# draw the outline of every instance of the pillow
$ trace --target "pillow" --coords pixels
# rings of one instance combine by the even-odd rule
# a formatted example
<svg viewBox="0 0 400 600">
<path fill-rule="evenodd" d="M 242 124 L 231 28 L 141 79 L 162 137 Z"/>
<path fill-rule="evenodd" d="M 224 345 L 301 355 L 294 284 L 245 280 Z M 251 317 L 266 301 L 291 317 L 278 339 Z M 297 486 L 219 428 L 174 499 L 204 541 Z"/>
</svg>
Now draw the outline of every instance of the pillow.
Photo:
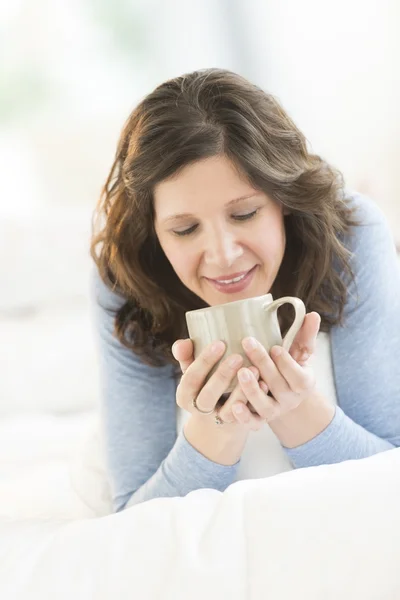
<svg viewBox="0 0 400 600">
<path fill-rule="evenodd" d="M 400 448 L 365 459 L 287 472 L 270 478 L 236 482 L 223 493 L 212 490 L 198 490 L 183 498 L 156 499 L 102 518 L 72 521 L 48 520 L 14 521 L 0 517 L 0 597 L 26 600 L 53 598 L 60 600 L 107 600 L 114 598 L 217 600 L 223 599 L 270 598 L 277 600 L 315 600 L 340 598 L 344 600 L 394 600 L 400 597 L 398 542 L 400 535 L 400 512 L 398 508 L 400 485 Z"/>
</svg>

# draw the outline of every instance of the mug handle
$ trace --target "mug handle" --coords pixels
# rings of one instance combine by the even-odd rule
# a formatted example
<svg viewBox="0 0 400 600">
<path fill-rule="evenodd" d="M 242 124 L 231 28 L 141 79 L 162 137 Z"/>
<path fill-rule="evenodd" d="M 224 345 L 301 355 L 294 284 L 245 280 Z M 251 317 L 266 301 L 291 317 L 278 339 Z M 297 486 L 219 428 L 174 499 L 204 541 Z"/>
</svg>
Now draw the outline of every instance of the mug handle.
<svg viewBox="0 0 400 600">
<path fill-rule="evenodd" d="M 295 317 L 291 326 L 283 339 L 282 346 L 288 352 L 295 338 L 302 325 L 306 314 L 305 305 L 301 299 L 294 297 L 282 297 L 263 307 L 266 312 L 270 312 L 277 309 L 281 306 L 286 303 L 292 304 L 295 310 Z"/>
</svg>

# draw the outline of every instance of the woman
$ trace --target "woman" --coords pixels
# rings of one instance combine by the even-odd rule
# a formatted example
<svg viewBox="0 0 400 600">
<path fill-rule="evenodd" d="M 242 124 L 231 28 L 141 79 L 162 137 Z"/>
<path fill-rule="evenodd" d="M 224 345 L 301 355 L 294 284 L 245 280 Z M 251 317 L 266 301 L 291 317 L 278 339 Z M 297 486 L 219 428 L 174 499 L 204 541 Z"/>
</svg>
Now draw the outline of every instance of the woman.
<svg viewBox="0 0 400 600">
<path fill-rule="evenodd" d="M 270 429 L 293 468 L 363 458 L 400 445 L 400 370 L 396 367 L 400 348 L 400 275 L 392 237 L 381 212 L 365 197 L 345 191 L 341 175 L 307 148 L 307 141 L 275 99 L 236 74 L 212 68 L 182 76 L 160 85 L 135 108 L 122 131 L 115 160 L 97 210 L 100 226 L 92 241 L 102 376 L 103 412 L 115 510 L 161 496 L 181 496 L 203 487 L 224 490 L 235 478 L 251 430 Z M 185 324 L 185 311 L 268 293 L 275 298 L 288 294 L 302 298 L 309 312 L 289 354 L 274 347 L 269 354 L 252 339 L 242 341 L 253 367 L 242 369 L 240 356 L 225 357 L 214 376 L 204 385 L 205 376 L 224 353 L 224 344 L 217 341 L 195 360 Z M 331 403 L 317 385 L 309 362 L 319 330 L 329 336 L 337 404 Z M 175 400 L 189 414 L 183 429 L 177 434 Z M 220 401 L 236 372 L 240 382 L 224 404 Z M 282 308 L 279 316 L 283 333 L 290 324 L 291 314 Z"/>
</svg>

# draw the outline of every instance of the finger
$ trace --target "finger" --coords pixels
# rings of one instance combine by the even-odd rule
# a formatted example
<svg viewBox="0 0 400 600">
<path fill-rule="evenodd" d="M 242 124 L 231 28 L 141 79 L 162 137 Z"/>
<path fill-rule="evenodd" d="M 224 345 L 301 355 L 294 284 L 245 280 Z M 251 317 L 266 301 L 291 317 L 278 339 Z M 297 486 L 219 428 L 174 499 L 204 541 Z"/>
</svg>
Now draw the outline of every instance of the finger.
<svg viewBox="0 0 400 600">
<path fill-rule="evenodd" d="M 242 342 L 243 347 L 251 363 L 259 369 L 260 377 L 267 385 L 270 391 L 273 396 L 281 395 L 290 391 L 290 388 L 267 351 L 255 338 L 245 338 Z"/>
<path fill-rule="evenodd" d="M 313 312 L 306 315 L 302 326 L 300 330 L 297 334 L 290 350 L 290 353 L 296 361 L 304 361 L 308 359 L 311 354 L 315 351 L 316 340 L 320 325 L 321 320 L 319 314 L 315 312 Z"/>
<path fill-rule="evenodd" d="M 271 356 L 280 372 L 285 379 L 291 390 L 293 392 L 298 395 L 301 395 L 313 389 L 315 385 L 315 378 L 310 370 L 299 365 L 288 352 L 279 346 L 276 346 L 271 349 Z"/>
<path fill-rule="evenodd" d="M 201 409 L 206 411 L 211 410 L 215 407 L 220 398 L 226 391 L 236 376 L 238 369 L 243 365 L 243 357 L 238 354 L 233 354 L 224 359 L 218 366 L 216 370 L 204 385 L 196 398 L 197 406 L 201 406 Z"/>
<path fill-rule="evenodd" d="M 186 339 L 177 340 L 173 345 L 171 349 L 174 357 L 179 362 L 182 373 L 184 373 L 193 361 L 194 359 L 194 351 L 192 339 L 188 338 Z"/>
<path fill-rule="evenodd" d="M 238 383 L 220 410 L 219 414 L 223 421 L 228 422 L 233 422 L 234 418 L 232 411 L 232 407 L 239 401 L 246 403 L 248 402 L 244 395 L 243 391 L 239 383 Z M 249 369 L 253 374 L 257 381 L 259 377 L 259 372 L 257 368 L 252 365 Z"/>
<path fill-rule="evenodd" d="M 177 387 L 176 394 L 177 405 L 190 411 L 190 404 L 193 399 L 197 397 L 204 384 L 206 377 L 212 368 L 221 358 L 225 350 L 225 344 L 221 341 L 216 341 L 205 348 L 201 353 L 186 369 Z"/>
<path fill-rule="evenodd" d="M 302 326 L 296 336 L 290 349 L 290 354 L 295 360 L 301 364 L 304 364 L 315 351 L 316 341 L 320 326 L 321 320 L 320 315 L 314 311 L 306 315 Z"/>
<path fill-rule="evenodd" d="M 237 402 L 233 408 L 233 414 L 236 421 L 241 424 L 246 426 L 250 429 L 254 431 L 258 431 L 265 423 L 264 419 L 257 415 L 252 413 L 246 405 L 242 402 Z"/>
<path fill-rule="evenodd" d="M 278 402 L 273 398 L 265 393 L 259 383 L 254 377 L 250 370 L 251 369 L 243 368 L 238 371 L 238 378 L 243 391 L 248 401 L 254 408 L 256 412 L 264 421 L 268 421 L 276 417 L 280 410 Z M 231 411 L 234 412 L 234 407 Z"/>
</svg>

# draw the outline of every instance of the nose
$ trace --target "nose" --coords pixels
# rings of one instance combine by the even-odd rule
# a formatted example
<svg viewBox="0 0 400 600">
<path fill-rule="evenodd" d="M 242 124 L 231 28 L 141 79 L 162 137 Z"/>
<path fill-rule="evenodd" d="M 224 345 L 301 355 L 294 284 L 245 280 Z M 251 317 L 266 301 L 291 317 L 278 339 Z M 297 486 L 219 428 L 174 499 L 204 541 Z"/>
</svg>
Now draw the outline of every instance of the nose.
<svg viewBox="0 0 400 600">
<path fill-rule="evenodd" d="M 235 235 L 230 231 L 218 229 L 208 236 L 206 242 L 206 247 L 204 255 L 204 261 L 206 265 L 218 267 L 222 271 L 231 267 L 243 253 L 243 249 L 240 244 Z"/>
</svg>

